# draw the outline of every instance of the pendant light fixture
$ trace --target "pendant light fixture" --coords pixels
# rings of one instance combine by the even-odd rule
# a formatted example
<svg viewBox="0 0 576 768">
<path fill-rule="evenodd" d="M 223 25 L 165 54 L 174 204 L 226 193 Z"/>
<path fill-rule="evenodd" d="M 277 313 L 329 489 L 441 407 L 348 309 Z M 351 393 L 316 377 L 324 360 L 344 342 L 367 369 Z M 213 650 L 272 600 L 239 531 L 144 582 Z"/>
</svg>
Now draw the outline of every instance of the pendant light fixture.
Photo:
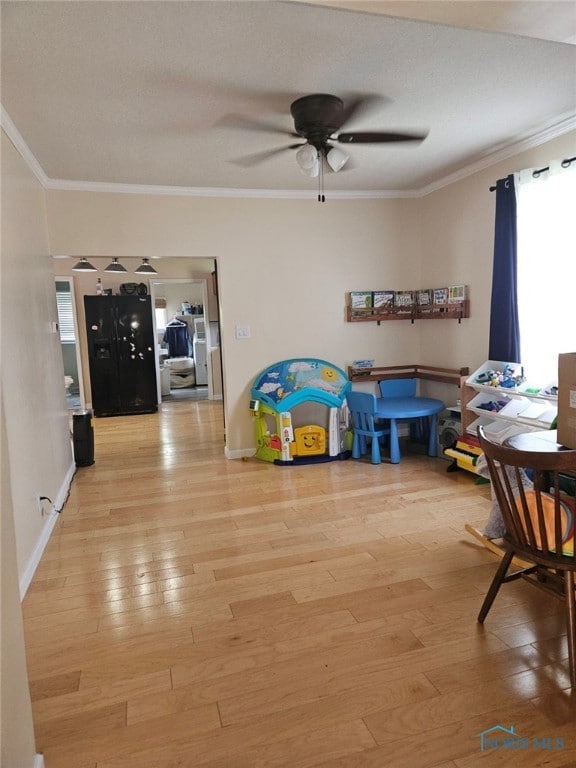
<svg viewBox="0 0 576 768">
<path fill-rule="evenodd" d="M 149 258 L 143 258 L 142 263 L 135 271 L 135 273 L 140 274 L 157 274 L 157 272 L 149 263 Z"/>
<path fill-rule="evenodd" d="M 97 270 L 85 257 L 81 257 L 79 261 L 72 269 L 73 271 L 90 272 L 96 272 Z"/>
<path fill-rule="evenodd" d="M 111 263 L 106 267 L 104 271 L 108 273 L 126 273 L 127 271 L 125 267 L 119 263 L 118 258 L 113 258 Z"/>
</svg>

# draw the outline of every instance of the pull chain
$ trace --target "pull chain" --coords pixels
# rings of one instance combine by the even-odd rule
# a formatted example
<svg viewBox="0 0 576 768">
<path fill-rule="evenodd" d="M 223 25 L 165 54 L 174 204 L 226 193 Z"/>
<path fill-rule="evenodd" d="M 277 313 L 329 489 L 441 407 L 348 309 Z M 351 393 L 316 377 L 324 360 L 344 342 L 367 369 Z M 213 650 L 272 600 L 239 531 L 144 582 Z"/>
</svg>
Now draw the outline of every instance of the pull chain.
<svg viewBox="0 0 576 768">
<path fill-rule="evenodd" d="M 323 158 L 323 154 L 319 149 L 318 151 L 319 172 L 318 179 L 318 202 L 325 202 L 324 187 L 324 179 Z"/>
</svg>

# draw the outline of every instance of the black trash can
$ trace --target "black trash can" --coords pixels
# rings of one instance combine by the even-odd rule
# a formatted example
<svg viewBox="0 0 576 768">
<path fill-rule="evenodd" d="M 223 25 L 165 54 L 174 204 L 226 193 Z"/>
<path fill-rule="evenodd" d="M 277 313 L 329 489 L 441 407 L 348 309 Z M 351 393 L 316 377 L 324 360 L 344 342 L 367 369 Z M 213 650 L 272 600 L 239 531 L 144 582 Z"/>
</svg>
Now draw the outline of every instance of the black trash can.
<svg viewBox="0 0 576 768">
<path fill-rule="evenodd" d="M 94 464 L 94 435 L 92 423 L 92 412 L 88 410 L 86 411 L 78 411 L 73 413 L 73 447 L 76 467 L 89 466 Z"/>
</svg>

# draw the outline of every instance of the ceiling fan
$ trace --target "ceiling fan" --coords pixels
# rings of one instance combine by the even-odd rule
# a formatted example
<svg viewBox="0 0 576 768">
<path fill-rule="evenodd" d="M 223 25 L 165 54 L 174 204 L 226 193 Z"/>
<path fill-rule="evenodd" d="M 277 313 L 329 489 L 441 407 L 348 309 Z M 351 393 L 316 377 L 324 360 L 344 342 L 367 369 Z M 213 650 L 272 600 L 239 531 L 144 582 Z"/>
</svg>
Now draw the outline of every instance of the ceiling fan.
<svg viewBox="0 0 576 768">
<path fill-rule="evenodd" d="M 294 121 L 294 132 L 287 134 L 305 139 L 304 143 L 292 144 L 238 159 L 235 163 L 245 166 L 253 166 L 289 149 L 297 149 L 296 159 L 301 171 L 312 178 L 322 174 L 325 159 L 329 168 L 336 173 L 348 162 L 348 156 L 333 144 L 372 144 L 410 142 L 422 142 L 428 133 L 408 133 L 377 131 L 341 131 L 347 122 L 372 100 L 370 96 L 358 97 L 346 105 L 341 98 L 328 94 L 311 94 L 297 99 L 290 105 L 290 111 Z M 243 126 L 260 131 L 279 130 L 266 124 L 243 121 Z"/>
</svg>

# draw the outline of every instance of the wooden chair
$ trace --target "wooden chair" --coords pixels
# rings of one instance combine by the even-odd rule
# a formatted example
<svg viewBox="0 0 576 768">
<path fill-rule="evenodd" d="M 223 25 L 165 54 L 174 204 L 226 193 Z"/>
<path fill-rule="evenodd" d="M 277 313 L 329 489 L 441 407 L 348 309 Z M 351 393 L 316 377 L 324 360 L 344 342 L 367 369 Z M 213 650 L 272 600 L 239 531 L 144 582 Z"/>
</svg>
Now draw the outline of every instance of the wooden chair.
<svg viewBox="0 0 576 768">
<path fill-rule="evenodd" d="M 351 414 L 353 429 L 352 458 L 359 458 L 367 453 L 367 441 L 371 439 L 371 463 L 376 464 L 381 463 L 380 441 L 391 431 L 377 422 L 376 411 L 376 398 L 373 394 L 350 391 L 346 394 L 347 403 Z"/>
<path fill-rule="evenodd" d="M 523 451 L 489 442 L 480 426 L 478 431 L 481 447 L 485 456 L 497 501 L 503 516 L 506 529 L 503 544 L 505 553 L 487 593 L 477 619 L 483 623 L 502 584 L 521 578 L 565 601 L 570 678 L 572 688 L 576 690 L 576 609 L 575 586 L 576 559 L 574 541 L 575 499 L 560 492 L 561 473 L 576 474 L 576 450 L 564 450 L 541 452 Z M 522 487 L 521 469 L 532 470 L 534 489 Z M 512 560 L 515 556 L 534 565 L 508 573 Z"/>
</svg>

